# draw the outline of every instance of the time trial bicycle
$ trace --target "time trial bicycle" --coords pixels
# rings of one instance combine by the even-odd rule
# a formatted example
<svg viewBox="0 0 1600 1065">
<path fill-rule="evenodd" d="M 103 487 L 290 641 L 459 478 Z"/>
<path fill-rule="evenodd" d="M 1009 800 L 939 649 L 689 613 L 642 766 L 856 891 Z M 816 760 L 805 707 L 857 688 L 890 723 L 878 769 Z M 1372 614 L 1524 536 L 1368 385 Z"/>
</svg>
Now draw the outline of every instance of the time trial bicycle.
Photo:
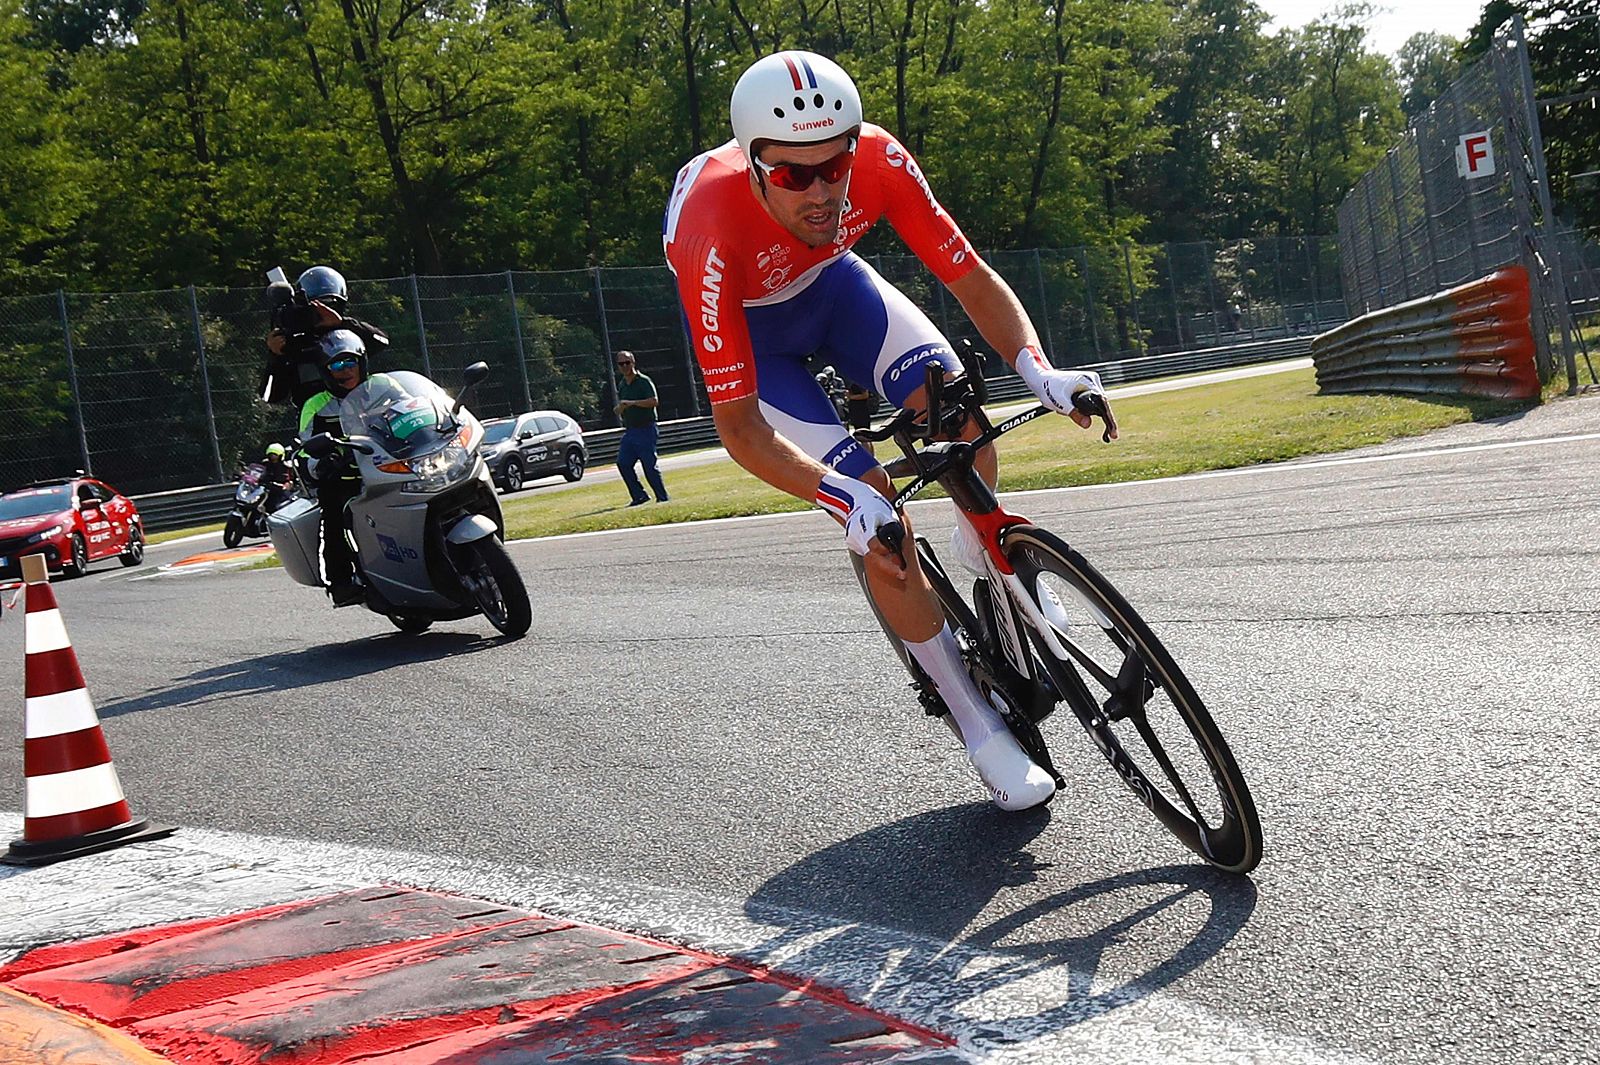
<svg viewBox="0 0 1600 1065">
<path fill-rule="evenodd" d="M 896 510 L 934 482 L 941 485 L 979 533 L 986 572 L 973 583 L 971 602 L 964 597 L 924 536 L 915 536 L 914 550 L 962 649 L 968 671 L 1032 759 L 1064 786 L 1039 726 L 1064 702 L 1125 785 L 1160 822 L 1191 850 L 1220 870 L 1243 875 L 1256 867 L 1262 856 L 1262 830 L 1254 802 L 1230 748 L 1193 686 L 1153 631 L 1105 576 L 1060 537 L 1005 509 L 974 466 L 980 450 L 1013 429 L 1052 411 L 1042 404 L 993 424 L 985 410 L 981 375 L 971 371 L 947 383 L 938 365 L 927 368 L 927 413 L 907 408 L 879 428 L 857 430 L 856 438 L 875 443 L 893 439 L 906 456 L 888 465 L 891 476 L 913 478 L 892 499 Z M 909 655 L 900 654 L 924 707 L 935 717 L 948 713 L 934 686 Z M 1073 403 L 1081 412 L 1105 421 L 1107 441 L 1114 423 L 1101 395 L 1081 392 Z M 905 528 L 898 521 L 880 527 L 877 538 L 904 560 Z M 979 430 L 973 440 L 954 439 L 971 420 Z"/>
</svg>

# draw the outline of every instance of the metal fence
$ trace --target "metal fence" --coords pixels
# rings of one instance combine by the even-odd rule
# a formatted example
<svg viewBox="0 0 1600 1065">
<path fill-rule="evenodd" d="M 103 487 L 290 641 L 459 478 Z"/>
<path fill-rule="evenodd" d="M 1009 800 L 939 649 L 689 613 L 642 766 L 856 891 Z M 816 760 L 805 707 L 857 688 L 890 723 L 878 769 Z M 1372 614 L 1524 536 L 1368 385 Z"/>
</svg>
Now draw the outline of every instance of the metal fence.
<svg viewBox="0 0 1600 1065">
<path fill-rule="evenodd" d="M 8 428 L 0 438 L 0 488 L 83 469 L 132 494 L 223 482 L 268 442 L 293 436 L 296 412 L 257 399 L 267 320 L 263 288 L 189 288 L 152 292 L 68 293 L 0 299 L 0 415 Z M 484 418 L 549 407 L 566 411 L 591 430 L 615 425 L 613 352 L 629 348 L 659 388 L 663 420 L 706 414 L 703 387 L 687 343 L 672 277 L 664 266 L 352 280 L 351 314 L 384 327 L 394 342 L 379 368 L 419 370 L 453 391 L 468 363 L 485 360 L 495 372 L 475 394 L 473 409 Z M 1316 332 L 1346 318 L 1333 240 L 1271 238 L 1228 242 L 996 252 L 985 257 L 1010 282 L 1038 326 L 1051 358 L 1062 366 Z M 913 256 L 871 256 L 878 270 L 909 294 L 951 338 L 977 335 L 959 305 Z"/>
<path fill-rule="evenodd" d="M 1337 212 L 1343 288 L 1353 316 L 1436 293 L 1514 263 L 1526 266 L 1533 283 L 1534 334 L 1539 344 L 1539 378 L 1547 382 L 1557 367 L 1557 354 L 1549 339 L 1558 332 L 1569 383 L 1576 383 L 1569 283 L 1576 280 L 1563 265 L 1587 263 L 1577 233 L 1558 234 L 1551 201 L 1523 24 L 1519 15 L 1509 30 L 1413 123 L 1398 145 L 1351 189 Z"/>
</svg>

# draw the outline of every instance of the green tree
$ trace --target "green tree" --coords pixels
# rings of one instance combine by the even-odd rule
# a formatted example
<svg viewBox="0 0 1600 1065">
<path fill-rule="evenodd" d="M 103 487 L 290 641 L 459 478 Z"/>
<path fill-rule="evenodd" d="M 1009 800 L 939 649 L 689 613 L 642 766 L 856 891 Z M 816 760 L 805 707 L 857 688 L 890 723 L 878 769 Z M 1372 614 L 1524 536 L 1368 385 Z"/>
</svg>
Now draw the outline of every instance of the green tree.
<svg viewBox="0 0 1600 1065">
<path fill-rule="evenodd" d="M 63 136 L 63 117 L 55 105 L 48 75 L 53 53 L 29 40 L 34 27 L 11 0 L 0 0 L 0 204 L 0 293 L 34 291 L 64 283 L 74 255 L 74 228 L 88 206 L 82 160 Z"/>
<path fill-rule="evenodd" d="M 1408 119 L 1420 114 L 1459 76 L 1461 70 L 1460 53 L 1462 43 L 1452 36 L 1429 32 L 1413 34 L 1403 43 L 1397 55 L 1398 71 L 1402 87 L 1401 108 Z"/>
<path fill-rule="evenodd" d="M 1256 144 L 1254 151 L 1273 157 L 1277 187 L 1271 190 L 1273 216 L 1280 234 L 1317 235 L 1335 231 L 1337 204 L 1361 176 L 1380 160 L 1403 130 L 1397 78 L 1389 59 L 1366 49 L 1363 21 L 1371 9 L 1359 4 L 1344 7 L 1297 30 L 1283 31 L 1275 37 L 1269 77 L 1273 86 L 1269 102 L 1277 120 L 1263 132 L 1271 142 Z"/>
<path fill-rule="evenodd" d="M 1508 33 L 1513 16 L 1521 13 L 1528 26 L 1528 55 L 1537 97 L 1543 102 L 1538 113 L 1556 211 L 1592 233 L 1600 232 L 1600 205 L 1595 194 L 1600 179 L 1600 95 L 1594 87 L 1600 74 L 1600 0 L 1578 0 L 1574 2 L 1489 0 L 1462 49 L 1465 55 L 1472 58 L 1486 53 L 1497 33 Z"/>
</svg>

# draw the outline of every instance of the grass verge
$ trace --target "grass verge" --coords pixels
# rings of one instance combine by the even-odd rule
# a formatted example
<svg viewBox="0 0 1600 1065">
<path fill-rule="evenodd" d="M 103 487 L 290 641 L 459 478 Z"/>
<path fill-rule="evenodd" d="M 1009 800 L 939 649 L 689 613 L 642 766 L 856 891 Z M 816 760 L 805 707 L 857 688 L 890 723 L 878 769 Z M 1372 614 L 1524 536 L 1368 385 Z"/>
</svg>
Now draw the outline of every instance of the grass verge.
<svg viewBox="0 0 1600 1065">
<path fill-rule="evenodd" d="M 1000 443 L 1002 491 L 1138 480 L 1250 465 L 1357 448 L 1519 409 L 1526 405 L 1457 397 L 1410 397 L 1390 395 L 1322 395 L 1317 392 L 1313 370 L 1305 369 L 1171 392 L 1125 398 L 1115 401 L 1122 437 L 1109 446 L 1060 418 L 1039 419 L 1007 435 Z M 611 482 L 513 500 L 505 508 L 508 539 L 808 509 L 810 505 L 765 485 L 729 461 L 666 472 L 671 500 L 627 509 L 625 488 Z M 892 444 L 884 444 L 879 456 L 897 454 Z"/>
<path fill-rule="evenodd" d="M 219 532 L 223 529 L 224 523 L 220 522 L 201 526 L 165 531 L 149 534 L 146 538 L 147 545 L 155 545 L 194 535 Z"/>
</svg>

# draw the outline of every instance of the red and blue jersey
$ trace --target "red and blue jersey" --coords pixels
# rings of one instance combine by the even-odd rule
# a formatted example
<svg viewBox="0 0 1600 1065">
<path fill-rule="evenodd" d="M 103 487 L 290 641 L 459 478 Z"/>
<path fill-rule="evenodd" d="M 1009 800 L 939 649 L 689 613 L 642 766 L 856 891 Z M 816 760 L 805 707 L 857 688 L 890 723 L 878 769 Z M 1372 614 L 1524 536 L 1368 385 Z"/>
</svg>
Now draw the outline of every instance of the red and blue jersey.
<svg viewBox="0 0 1600 1065">
<path fill-rule="evenodd" d="M 756 395 L 755 352 L 744 308 L 782 303 L 803 293 L 826 268 L 851 249 L 879 218 L 886 218 L 916 256 L 945 284 L 960 279 L 981 262 L 956 223 L 937 201 L 915 159 L 893 136 L 878 126 L 863 124 L 838 232 L 833 243 L 813 249 L 773 220 L 749 185 L 749 162 L 733 140 L 692 160 L 678 172 L 664 221 L 663 240 L 666 259 L 675 276 L 691 339 L 712 405 Z"/>
</svg>

